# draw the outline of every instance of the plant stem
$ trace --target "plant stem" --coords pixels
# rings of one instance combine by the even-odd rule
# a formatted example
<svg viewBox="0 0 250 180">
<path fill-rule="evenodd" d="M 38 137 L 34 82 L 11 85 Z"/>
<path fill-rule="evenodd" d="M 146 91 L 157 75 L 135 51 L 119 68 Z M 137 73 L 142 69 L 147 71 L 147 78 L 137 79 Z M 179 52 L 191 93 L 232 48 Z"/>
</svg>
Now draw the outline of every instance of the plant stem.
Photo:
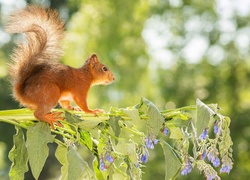
<svg viewBox="0 0 250 180">
<path fill-rule="evenodd" d="M 24 124 L 19 123 L 14 120 L 6 119 L 0 119 L 0 121 L 10 124 L 23 128 L 28 129 L 28 126 L 22 125 Z"/>
</svg>

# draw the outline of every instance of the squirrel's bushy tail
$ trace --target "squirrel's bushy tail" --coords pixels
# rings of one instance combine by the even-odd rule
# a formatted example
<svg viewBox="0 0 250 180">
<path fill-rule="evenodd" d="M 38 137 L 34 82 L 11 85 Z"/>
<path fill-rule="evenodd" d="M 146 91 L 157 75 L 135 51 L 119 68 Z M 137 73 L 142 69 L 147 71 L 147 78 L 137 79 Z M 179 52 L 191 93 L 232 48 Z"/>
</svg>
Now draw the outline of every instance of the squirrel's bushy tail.
<svg viewBox="0 0 250 180">
<path fill-rule="evenodd" d="M 9 17 L 9 22 L 6 27 L 6 31 L 10 33 L 25 33 L 26 35 L 24 41 L 17 44 L 12 57 L 12 62 L 10 65 L 10 74 L 13 85 L 22 84 L 32 73 L 34 69 L 38 66 L 42 64 L 46 61 L 46 64 L 52 63 L 58 60 L 62 55 L 61 40 L 63 39 L 64 23 L 60 19 L 58 15 L 57 11 L 46 9 L 36 6 L 29 6 L 26 8 L 15 12 Z"/>
</svg>

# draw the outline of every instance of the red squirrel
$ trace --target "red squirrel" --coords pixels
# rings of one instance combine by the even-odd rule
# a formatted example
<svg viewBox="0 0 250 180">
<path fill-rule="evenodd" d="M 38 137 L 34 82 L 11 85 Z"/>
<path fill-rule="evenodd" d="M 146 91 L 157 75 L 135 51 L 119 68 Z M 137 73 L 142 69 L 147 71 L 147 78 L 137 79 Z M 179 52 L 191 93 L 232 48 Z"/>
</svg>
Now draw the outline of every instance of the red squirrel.
<svg viewBox="0 0 250 180">
<path fill-rule="evenodd" d="M 98 109 L 93 110 L 89 109 L 86 101 L 88 92 L 91 86 L 96 85 L 107 85 L 114 81 L 115 77 L 107 67 L 101 63 L 100 63 L 96 54 L 91 55 L 83 65 L 81 68 L 74 68 L 60 63 L 59 60 L 63 54 L 61 43 L 64 31 L 64 24 L 60 19 L 57 11 L 30 5 L 24 9 L 14 12 L 10 17 L 6 29 L 10 33 L 25 33 L 26 37 L 24 41 L 18 43 L 16 48 L 13 50 L 12 61 L 9 66 L 11 81 L 13 88 L 13 97 L 23 105 L 33 110 L 34 110 L 34 116 L 39 120 L 47 122 L 50 124 L 52 129 L 54 129 L 54 123 L 59 126 L 62 126 L 58 121 L 64 119 L 58 115 L 61 113 L 50 112 L 58 103 L 64 108 L 69 109 L 75 109 L 69 104 L 73 99 L 83 112 L 95 114 L 103 111 Z"/>
</svg>

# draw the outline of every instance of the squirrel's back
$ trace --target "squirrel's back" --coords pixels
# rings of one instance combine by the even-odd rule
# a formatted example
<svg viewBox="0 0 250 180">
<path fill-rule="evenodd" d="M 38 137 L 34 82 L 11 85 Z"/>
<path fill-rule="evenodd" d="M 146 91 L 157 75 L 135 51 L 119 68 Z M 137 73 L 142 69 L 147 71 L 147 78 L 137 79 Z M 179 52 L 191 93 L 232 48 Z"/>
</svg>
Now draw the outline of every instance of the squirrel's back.
<svg viewBox="0 0 250 180">
<path fill-rule="evenodd" d="M 43 8 L 36 6 L 28 6 L 27 8 L 16 11 L 10 16 L 9 21 L 6 27 L 6 31 L 10 33 L 25 33 L 25 40 L 18 43 L 11 58 L 12 60 L 9 67 L 11 82 L 13 86 L 14 90 L 14 95 L 17 99 L 17 93 L 20 93 L 23 88 L 24 90 L 25 82 L 39 67 L 44 65 L 48 66 L 56 63 L 62 55 L 61 41 L 63 38 L 64 27 L 64 23 L 60 19 L 57 11 Z"/>
</svg>

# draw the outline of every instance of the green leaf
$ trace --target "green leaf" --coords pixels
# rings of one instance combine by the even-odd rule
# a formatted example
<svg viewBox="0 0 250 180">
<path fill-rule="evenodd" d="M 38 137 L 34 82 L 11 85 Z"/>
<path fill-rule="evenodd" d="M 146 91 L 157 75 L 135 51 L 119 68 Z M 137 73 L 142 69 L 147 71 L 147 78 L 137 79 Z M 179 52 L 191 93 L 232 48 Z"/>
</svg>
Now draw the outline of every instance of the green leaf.
<svg viewBox="0 0 250 180">
<path fill-rule="evenodd" d="M 58 144 L 57 148 L 55 152 L 55 155 L 59 162 L 63 165 L 66 163 L 66 154 L 68 149 L 66 148 L 68 147 L 62 144 Z"/>
<path fill-rule="evenodd" d="M 148 113 L 149 119 L 147 121 L 147 125 L 149 129 L 149 131 L 153 133 L 153 134 L 157 136 L 160 131 L 162 128 L 164 122 L 164 118 L 160 112 L 154 104 L 145 98 L 142 98 L 142 100 L 143 104 L 147 105 L 148 109 Z"/>
<path fill-rule="evenodd" d="M 162 143 L 160 143 L 163 149 L 165 158 L 165 180 L 168 180 L 175 176 L 178 172 L 181 167 L 181 163 L 180 161 L 172 149 L 171 146 L 162 139 L 159 141 Z"/>
<path fill-rule="evenodd" d="M 114 172 L 114 174 L 112 174 L 112 179 L 115 180 L 129 179 L 129 177 L 117 170 L 117 171 Z"/>
<path fill-rule="evenodd" d="M 138 111 L 140 115 L 143 114 L 147 115 L 148 113 L 148 111 L 149 107 L 144 103 L 144 99 L 146 100 L 148 99 L 146 99 L 142 97 L 140 104 L 138 106 Z M 137 106 L 136 107 L 137 109 Z"/>
<path fill-rule="evenodd" d="M 34 126 L 29 128 L 27 131 L 27 138 L 26 145 L 28 153 L 29 159 L 29 161 L 31 168 L 32 173 L 36 180 L 37 179 L 38 179 L 46 160 L 48 156 L 49 150 L 47 144 L 53 142 L 55 136 L 51 135 L 51 131 L 50 128 L 47 123 L 41 122 L 39 120 L 39 122 L 34 125 Z"/>
<path fill-rule="evenodd" d="M 75 149 L 70 146 L 68 151 L 67 154 L 67 161 L 65 165 L 67 168 L 68 175 L 66 179 L 78 180 L 85 179 L 92 179 L 90 180 L 96 179 L 95 175 L 91 169 L 89 167 L 86 161 L 84 161 L 80 155 L 79 155 Z"/>
<path fill-rule="evenodd" d="M 102 120 L 94 119 L 92 120 L 82 120 L 81 122 L 77 123 L 78 126 L 83 129 L 87 131 L 91 130 L 92 129 L 102 122 Z"/>
<path fill-rule="evenodd" d="M 88 149 L 92 151 L 93 149 L 93 144 L 92 140 L 91 135 L 88 131 L 85 131 L 80 129 L 79 131 L 80 135 L 80 142 L 86 145 Z"/>
<path fill-rule="evenodd" d="M 187 125 L 191 122 L 189 120 L 185 119 L 186 120 L 181 119 L 179 115 L 175 117 L 170 120 L 166 121 L 165 124 L 167 127 L 172 126 L 178 127 L 189 126 Z"/>
<path fill-rule="evenodd" d="M 121 118 L 119 115 L 118 117 L 112 116 L 108 121 L 108 123 L 112 128 L 114 132 L 116 137 L 119 137 L 121 130 L 120 125 L 119 127 L 119 123 L 118 123 Z M 115 139 L 116 144 L 117 143 L 117 139 Z"/>
<path fill-rule="evenodd" d="M 192 116 L 188 113 L 182 113 L 184 114 L 180 114 L 179 117 L 181 120 L 187 120 L 191 119 Z"/>
<path fill-rule="evenodd" d="M 101 171 L 99 168 L 99 163 L 97 158 L 95 157 L 93 161 L 93 163 L 94 171 L 98 180 L 106 180 L 108 175 L 109 174 L 105 171 Z"/>
<path fill-rule="evenodd" d="M 55 153 L 55 156 L 60 163 L 62 164 L 61 171 L 61 176 L 62 176 L 61 178 L 62 180 L 67 179 L 68 175 L 68 170 L 66 166 L 67 162 L 67 155 L 68 147 L 64 145 L 60 144 L 59 143 Z"/>
<path fill-rule="evenodd" d="M 10 180 L 20 180 L 24 179 L 24 173 L 28 171 L 28 165 L 27 167 L 28 159 L 28 155 L 27 150 L 25 145 L 25 141 L 22 129 L 18 127 L 14 127 L 16 128 L 16 133 L 13 137 L 13 147 L 10 151 L 8 156 L 12 163 L 9 175 Z"/>
<path fill-rule="evenodd" d="M 88 165 L 77 152 L 74 148 L 70 146 L 68 147 L 61 144 L 58 144 L 58 146 L 55 155 L 58 160 L 62 165 L 61 171 L 62 175 L 62 180 L 74 179 L 78 180 L 83 179 L 96 179 L 95 175 Z"/>
<path fill-rule="evenodd" d="M 65 111 L 65 118 L 69 123 L 73 123 L 71 124 L 77 123 L 82 121 L 78 116 L 70 113 L 71 112 Z"/>
<path fill-rule="evenodd" d="M 121 110 L 123 111 L 123 113 L 128 116 L 128 117 L 132 119 L 133 123 L 138 126 L 140 123 L 141 118 L 140 118 L 138 109 L 132 108 L 125 108 Z"/>
<path fill-rule="evenodd" d="M 121 153 L 119 154 L 127 155 L 130 159 L 130 161 L 134 163 L 135 164 L 136 164 L 138 159 L 137 159 L 138 157 L 136 151 L 136 147 L 135 143 L 131 143 L 123 142 L 121 139 L 117 145 L 113 147 L 116 150 L 114 151 Z"/>
<path fill-rule="evenodd" d="M 198 99 L 197 99 L 196 103 L 197 107 L 197 118 L 195 124 L 196 129 L 197 131 L 197 135 L 200 136 L 204 130 L 206 127 L 207 129 L 211 116 L 215 114 L 215 112 L 209 107 Z"/>
<path fill-rule="evenodd" d="M 178 127 L 168 126 L 168 127 L 170 131 L 170 137 L 168 138 L 175 139 L 182 139 L 183 137 L 183 135 L 181 129 Z"/>
</svg>

